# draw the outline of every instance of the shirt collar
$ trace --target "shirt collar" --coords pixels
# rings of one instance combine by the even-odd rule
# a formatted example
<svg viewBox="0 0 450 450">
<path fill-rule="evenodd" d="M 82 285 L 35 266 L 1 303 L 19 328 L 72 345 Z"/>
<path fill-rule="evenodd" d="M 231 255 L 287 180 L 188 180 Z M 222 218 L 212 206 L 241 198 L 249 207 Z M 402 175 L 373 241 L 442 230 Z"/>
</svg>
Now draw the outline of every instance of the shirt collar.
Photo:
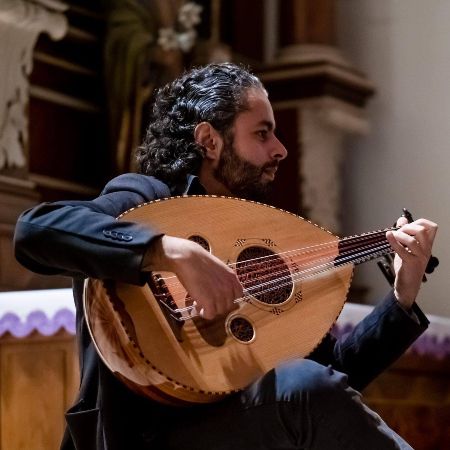
<svg viewBox="0 0 450 450">
<path fill-rule="evenodd" d="M 204 187 L 200 182 L 198 176 L 194 175 L 188 175 L 186 181 L 185 185 L 175 189 L 174 195 L 205 195 L 208 193 Z"/>
</svg>

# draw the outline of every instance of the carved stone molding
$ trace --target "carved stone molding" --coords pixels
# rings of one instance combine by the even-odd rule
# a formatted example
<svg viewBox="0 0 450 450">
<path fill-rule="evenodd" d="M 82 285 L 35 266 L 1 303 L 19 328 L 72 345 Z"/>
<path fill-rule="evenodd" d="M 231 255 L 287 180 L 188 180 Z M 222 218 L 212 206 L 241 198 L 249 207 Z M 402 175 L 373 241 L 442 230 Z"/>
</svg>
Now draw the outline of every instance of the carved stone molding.
<svg viewBox="0 0 450 450">
<path fill-rule="evenodd" d="M 277 56 L 277 63 L 307 63 L 321 61 L 326 61 L 337 65 L 350 66 L 348 62 L 337 48 L 332 46 L 316 44 L 294 44 L 281 48 Z"/>
<path fill-rule="evenodd" d="M 0 145 L 0 171 L 9 168 L 25 168 L 27 163 L 25 152 L 28 136 L 28 122 L 26 112 L 29 95 L 29 84 L 28 77 L 32 70 L 33 50 L 39 34 L 45 32 L 54 40 L 61 39 L 66 33 L 68 29 L 68 22 L 63 13 L 67 8 L 65 4 L 56 0 L 0 0 L 0 34 L 2 38 L 0 42 Z"/>
</svg>

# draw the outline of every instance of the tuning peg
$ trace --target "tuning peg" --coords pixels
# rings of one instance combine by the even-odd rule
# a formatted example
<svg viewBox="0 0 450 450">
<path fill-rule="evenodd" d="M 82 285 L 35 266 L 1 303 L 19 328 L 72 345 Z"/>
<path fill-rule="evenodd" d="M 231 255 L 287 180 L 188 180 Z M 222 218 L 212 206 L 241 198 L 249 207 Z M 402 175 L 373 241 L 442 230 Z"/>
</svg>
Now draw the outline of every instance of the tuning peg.
<svg viewBox="0 0 450 450">
<path fill-rule="evenodd" d="M 433 256 L 431 256 L 426 267 L 425 271 L 428 275 L 429 274 L 433 273 L 434 269 L 439 265 L 439 260 L 437 257 Z"/>
</svg>

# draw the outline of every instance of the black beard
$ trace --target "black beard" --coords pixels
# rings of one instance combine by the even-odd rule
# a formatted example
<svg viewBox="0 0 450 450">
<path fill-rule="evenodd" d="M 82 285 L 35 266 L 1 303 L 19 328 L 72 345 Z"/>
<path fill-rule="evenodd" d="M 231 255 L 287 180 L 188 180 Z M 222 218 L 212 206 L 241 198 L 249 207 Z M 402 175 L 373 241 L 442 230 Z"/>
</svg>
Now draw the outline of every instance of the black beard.
<svg viewBox="0 0 450 450">
<path fill-rule="evenodd" d="M 263 173 L 267 168 L 276 167 L 278 162 L 267 163 L 260 167 L 254 165 L 249 162 L 244 160 L 237 155 L 232 143 L 225 143 L 218 166 L 214 173 L 215 178 L 222 183 L 237 197 L 261 202 L 266 201 L 272 189 L 273 181 L 261 182 Z"/>
</svg>

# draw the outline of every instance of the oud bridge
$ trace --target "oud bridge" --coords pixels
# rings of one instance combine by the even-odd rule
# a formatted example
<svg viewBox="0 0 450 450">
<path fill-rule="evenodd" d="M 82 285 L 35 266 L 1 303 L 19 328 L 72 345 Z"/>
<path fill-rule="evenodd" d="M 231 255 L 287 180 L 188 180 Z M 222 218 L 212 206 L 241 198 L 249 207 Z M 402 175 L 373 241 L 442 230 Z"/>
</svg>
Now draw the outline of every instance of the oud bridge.
<svg viewBox="0 0 450 450">
<path fill-rule="evenodd" d="M 155 273 L 151 275 L 153 283 L 149 284 L 153 294 L 161 307 L 165 310 L 166 313 L 170 315 L 171 319 L 181 323 L 192 320 L 197 318 L 201 318 L 200 311 L 198 311 L 195 301 L 187 293 L 185 301 L 187 306 L 181 307 L 178 306 L 168 288 L 163 277 L 159 274 Z M 248 300 L 252 295 L 244 290 L 244 294 L 242 298 L 234 300 L 234 304 L 239 304 Z"/>
</svg>

